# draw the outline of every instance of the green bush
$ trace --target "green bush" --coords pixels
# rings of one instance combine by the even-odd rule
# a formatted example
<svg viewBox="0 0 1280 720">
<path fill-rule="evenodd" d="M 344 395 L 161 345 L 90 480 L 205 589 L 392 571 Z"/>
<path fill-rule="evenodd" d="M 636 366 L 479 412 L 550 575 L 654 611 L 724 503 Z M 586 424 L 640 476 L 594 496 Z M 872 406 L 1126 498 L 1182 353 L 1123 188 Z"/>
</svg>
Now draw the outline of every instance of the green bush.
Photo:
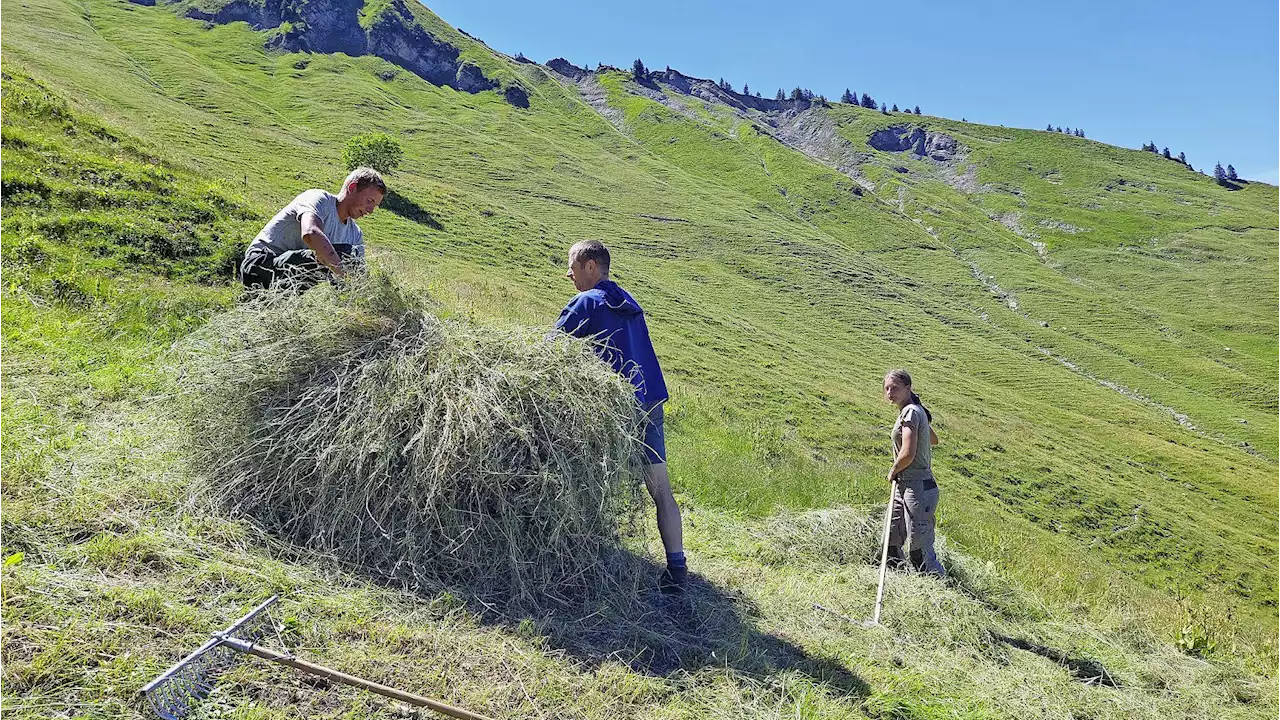
<svg viewBox="0 0 1280 720">
<path fill-rule="evenodd" d="M 1211 656 L 1219 649 L 1220 641 L 1224 639 L 1230 622 L 1210 609 L 1196 604 L 1186 597 L 1180 597 L 1179 601 L 1183 612 L 1183 618 L 1176 628 L 1172 638 L 1176 648 L 1187 655 L 1204 658 Z"/>
<path fill-rule="evenodd" d="M 385 174 L 391 174 L 400 164 L 403 157 L 403 150 L 398 141 L 385 133 L 370 133 L 354 136 L 347 141 L 343 151 L 343 161 L 348 171 L 363 166 L 371 167 Z"/>
</svg>

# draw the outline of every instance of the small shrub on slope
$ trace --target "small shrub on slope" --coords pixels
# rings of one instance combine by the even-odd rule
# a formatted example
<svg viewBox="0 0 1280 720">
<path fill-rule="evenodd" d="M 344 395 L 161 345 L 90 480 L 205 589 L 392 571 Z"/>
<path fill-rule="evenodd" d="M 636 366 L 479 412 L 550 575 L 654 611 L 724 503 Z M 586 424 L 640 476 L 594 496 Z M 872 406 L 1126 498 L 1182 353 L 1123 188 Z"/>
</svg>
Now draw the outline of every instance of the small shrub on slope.
<svg viewBox="0 0 1280 720">
<path fill-rule="evenodd" d="M 384 133 L 370 133 L 355 136 L 349 139 L 345 145 L 342 155 L 343 162 L 349 171 L 362 166 L 371 167 L 385 174 L 393 173 L 401 164 L 403 157 L 403 149 L 396 139 Z"/>
</svg>

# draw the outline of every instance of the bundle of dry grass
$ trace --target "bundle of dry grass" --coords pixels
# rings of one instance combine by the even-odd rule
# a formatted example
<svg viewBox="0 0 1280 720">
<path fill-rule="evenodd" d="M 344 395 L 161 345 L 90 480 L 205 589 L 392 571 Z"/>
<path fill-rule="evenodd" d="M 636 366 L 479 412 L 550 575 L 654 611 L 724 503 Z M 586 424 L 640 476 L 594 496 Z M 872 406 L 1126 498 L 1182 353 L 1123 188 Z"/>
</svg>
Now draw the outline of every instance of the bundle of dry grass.
<svg viewBox="0 0 1280 720">
<path fill-rule="evenodd" d="M 491 328 L 435 318 L 384 274 L 340 287 L 324 286 L 303 294 L 248 302 L 217 318 L 178 348 L 181 395 L 195 457 L 216 498 L 292 543 L 334 554 L 380 576 L 416 587 L 462 586 L 479 598 L 530 607 L 587 593 L 601 585 L 604 555 L 617 543 L 621 521 L 633 517 L 638 484 L 633 481 L 637 445 L 633 390 L 577 340 L 528 331 Z"/>
</svg>

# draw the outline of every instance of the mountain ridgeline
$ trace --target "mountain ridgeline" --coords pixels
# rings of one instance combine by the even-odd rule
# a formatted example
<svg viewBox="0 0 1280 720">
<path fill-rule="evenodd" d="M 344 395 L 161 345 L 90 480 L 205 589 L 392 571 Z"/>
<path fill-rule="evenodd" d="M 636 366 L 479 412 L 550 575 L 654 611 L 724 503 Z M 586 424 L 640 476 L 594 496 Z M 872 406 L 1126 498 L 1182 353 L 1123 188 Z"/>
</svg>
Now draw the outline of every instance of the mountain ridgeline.
<svg viewBox="0 0 1280 720">
<path fill-rule="evenodd" d="M 64 704 L 68 683 L 95 687 L 100 715 L 132 714 L 117 691 L 143 672 L 119 657 L 105 628 L 165 626 L 166 653 L 266 583 L 300 598 L 290 611 L 324 617 L 290 626 L 304 648 L 352 648 L 349 667 L 375 656 L 433 688 L 444 676 L 423 677 L 444 647 L 480 647 L 476 682 L 448 675 L 450 693 L 499 714 L 611 717 L 760 715 L 878 717 L 1274 717 L 1277 611 L 1279 230 L 1276 187 L 1238 179 L 1220 183 L 1160 153 L 1115 147 L 1073 133 L 990 126 L 795 93 L 767 98 L 669 68 L 636 71 L 504 55 L 410 0 L 21 0 L 4 32 L 5 556 L 6 617 L 5 689 Z M 332 577 L 307 558 L 279 559 L 233 521 L 194 513 L 161 478 L 181 477 L 152 401 L 166 348 L 235 300 L 234 257 L 264 221 L 303 189 L 338 185 L 345 141 L 367 131 L 390 134 L 405 150 L 382 210 L 360 220 L 372 256 L 428 290 L 441 313 L 485 323 L 549 327 L 573 289 L 564 277 L 565 252 L 575 239 L 600 238 L 611 247 L 615 278 L 641 302 L 672 392 L 667 421 L 672 480 L 689 510 L 689 557 L 717 619 L 605 642 L 587 619 L 544 618 L 480 628 L 435 596 L 361 594 L 359 580 L 340 573 L 342 609 L 322 598 Z M 947 584 L 895 574 L 881 630 L 852 632 L 813 602 L 862 618 L 876 586 L 861 543 L 875 546 L 873 508 L 883 508 L 893 410 L 881 397 L 885 371 L 907 367 L 943 441 L 934 454 L 944 561 L 957 569 Z M 48 671 L 41 647 L 86 647 L 73 666 Z M 65 625 L 45 615 L 66 587 Z M 1078 674 L 1096 665 L 1113 673 L 1087 686 Z M 675 667 L 697 679 L 697 693 L 673 680 Z M 529 666 L 508 667 L 510 642 Z M 708 626 L 733 637 L 699 637 Z"/>
</svg>

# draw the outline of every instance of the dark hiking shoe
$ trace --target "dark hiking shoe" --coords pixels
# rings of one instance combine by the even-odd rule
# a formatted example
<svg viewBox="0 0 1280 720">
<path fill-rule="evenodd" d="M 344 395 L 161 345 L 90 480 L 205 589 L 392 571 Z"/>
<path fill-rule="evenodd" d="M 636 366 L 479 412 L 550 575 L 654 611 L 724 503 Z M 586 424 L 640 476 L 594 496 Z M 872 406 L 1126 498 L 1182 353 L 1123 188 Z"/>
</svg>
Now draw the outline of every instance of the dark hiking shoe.
<svg viewBox="0 0 1280 720">
<path fill-rule="evenodd" d="M 910 554 L 910 561 L 913 568 L 919 572 L 924 572 L 926 569 L 926 564 L 923 550 L 917 550 L 913 549 Z"/>
<path fill-rule="evenodd" d="M 661 574 L 659 578 L 659 590 L 665 594 L 682 594 L 685 589 L 687 577 L 687 567 L 675 567 L 669 565 Z"/>
<path fill-rule="evenodd" d="M 887 556 L 887 567 L 892 570 L 901 570 L 906 568 L 906 559 L 900 546 L 889 546 Z"/>
</svg>

